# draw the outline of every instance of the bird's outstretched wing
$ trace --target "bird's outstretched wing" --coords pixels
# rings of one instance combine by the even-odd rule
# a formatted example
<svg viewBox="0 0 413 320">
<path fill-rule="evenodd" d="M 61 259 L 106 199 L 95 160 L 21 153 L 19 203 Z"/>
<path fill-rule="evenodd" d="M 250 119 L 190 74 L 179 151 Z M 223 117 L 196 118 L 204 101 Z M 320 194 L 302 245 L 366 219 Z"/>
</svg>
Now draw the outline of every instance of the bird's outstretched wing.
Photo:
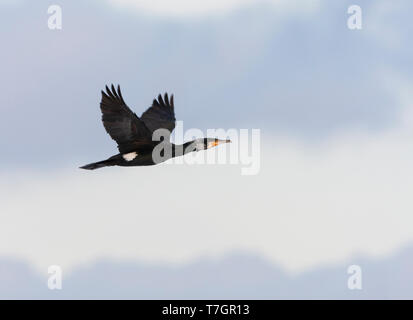
<svg viewBox="0 0 413 320">
<path fill-rule="evenodd" d="M 152 134 L 143 121 L 136 116 L 125 103 L 122 96 L 119 85 L 117 89 L 112 85 L 110 90 L 106 85 L 106 92 L 102 91 L 102 98 L 100 106 L 102 113 L 102 119 L 104 127 L 111 138 L 117 142 L 119 151 L 122 153 L 127 153 L 152 144 Z"/>
<path fill-rule="evenodd" d="M 161 95 L 158 96 L 158 99 L 154 99 L 151 107 L 146 110 L 141 116 L 141 120 L 145 123 L 146 127 L 153 133 L 156 129 L 166 129 L 172 132 L 175 127 L 175 123 L 174 102 L 174 98 L 172 94 L 169 100 L 167 92 L 165 94 L 163 99 Z"/>
</svg>

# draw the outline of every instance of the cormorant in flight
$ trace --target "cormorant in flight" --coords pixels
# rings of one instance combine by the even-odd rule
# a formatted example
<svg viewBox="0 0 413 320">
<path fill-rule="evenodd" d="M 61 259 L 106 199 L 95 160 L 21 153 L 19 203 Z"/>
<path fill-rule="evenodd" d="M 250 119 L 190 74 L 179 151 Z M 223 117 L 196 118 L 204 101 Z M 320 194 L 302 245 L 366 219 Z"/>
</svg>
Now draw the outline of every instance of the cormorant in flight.
<svg viewBox="0 0 413 320">
<path fill-rule="evenodd" d="M 170 98 L 166 92 L 163 98 L 160 94 L 158 98 L 153 100 L 152 106 L 145 111 L 140 118 L 134 113 L 130 109 L 124 102 L 119 85 L 117 89 L 112 85 L 110 90 L 106 85 L 106 92 L 102 91 L 102 99 L 100 105 L 103 124 L 107 132 L 117 144 L 120 153 L 105 160 L 83 166 L 80 168 L 91 170 L 108 166 L 140 166 L 153 165 L 167 160 L 171 158 L 195 151 L 205 150 L 223 143 L 232 142 L 229 140 L 221 140 L 214 138 L 203 138 L 199 139 L 179 145 L 175 145 L 169 141 L 169 136 L 175 127 L 174 100 L 172 94 Z M 166 129 L 163 141 L 153 141 L 153 133 L 159 129 Z"/>
</svg>

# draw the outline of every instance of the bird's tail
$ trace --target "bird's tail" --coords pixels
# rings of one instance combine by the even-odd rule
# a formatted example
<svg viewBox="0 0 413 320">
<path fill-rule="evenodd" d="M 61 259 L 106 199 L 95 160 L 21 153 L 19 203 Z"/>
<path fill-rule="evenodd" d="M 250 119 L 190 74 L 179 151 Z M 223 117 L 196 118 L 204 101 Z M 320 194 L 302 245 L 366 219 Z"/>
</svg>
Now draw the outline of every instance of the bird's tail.
<svg viewBox="0 0 413 320">
<path fill-rule="evenodd" d="M 88 164 L 81 167 L 79 168 L 89 170 L 93 170 L 104 167 L 108 166 L 112 166 L 115 164 L 110 160 L 112 159 L 109 159 L 105 160 L 93 163 Z"/>
</svg>

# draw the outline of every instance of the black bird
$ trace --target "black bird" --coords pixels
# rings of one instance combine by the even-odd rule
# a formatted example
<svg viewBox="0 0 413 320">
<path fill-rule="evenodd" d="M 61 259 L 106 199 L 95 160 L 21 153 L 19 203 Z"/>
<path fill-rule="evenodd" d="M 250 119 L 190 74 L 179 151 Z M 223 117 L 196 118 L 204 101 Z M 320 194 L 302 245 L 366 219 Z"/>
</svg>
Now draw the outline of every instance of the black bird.
<svg viewBox="0 0 413 320">
<path fill-rule="evenodd" d="M 153 100 L 152 106 L 145 111 L 140 118 L 134 113 L 130 109 L 126 104 L 123 99 L 119 85 L 116 90 L 112 83 L 111 90 L 106 85 L 106 92 L 102 91 L 102 99 L 100 105 L 103 124 L 107 132 L 117 144 L 120 153 L 105 160 L 85 165 L 79 168 L 91 170 L 108 166 L 142 166 L 153 165 L 167 160 L 171 158 L 192 152 L 208 149 L 223 143 L 232 142 L 229 140 L 221 140 L 214 138 L 203 138 L 188 142 L 181 145 L 176 145 L 170 142 L 170 134 L 175 127 L 174 100 L 173 95 L 169 98 L 166 92 L 163 98 L 160 94 L 158 98 Z M 163 133 L 163 140 L 156 137 L 158 133 Z M 157 131 L 159 129 L 165 129 L 161 132 Z"/>
</svg>

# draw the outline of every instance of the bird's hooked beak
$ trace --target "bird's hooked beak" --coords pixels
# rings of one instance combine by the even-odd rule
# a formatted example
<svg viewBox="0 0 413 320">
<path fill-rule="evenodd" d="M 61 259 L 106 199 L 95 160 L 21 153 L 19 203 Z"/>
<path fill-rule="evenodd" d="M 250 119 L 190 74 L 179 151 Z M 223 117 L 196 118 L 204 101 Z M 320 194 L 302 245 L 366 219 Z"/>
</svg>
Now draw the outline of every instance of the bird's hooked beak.
<svg viewBox="0 0 413 320">
<path fill-rule="evenodd" d="M 220 144 L 231 143 L 231 140 L 228 139 L 226 140 L 215 139 L 215 141 L 209 142 L 207 146 L 207 149 L 220 145 Z"/>
</svg>

